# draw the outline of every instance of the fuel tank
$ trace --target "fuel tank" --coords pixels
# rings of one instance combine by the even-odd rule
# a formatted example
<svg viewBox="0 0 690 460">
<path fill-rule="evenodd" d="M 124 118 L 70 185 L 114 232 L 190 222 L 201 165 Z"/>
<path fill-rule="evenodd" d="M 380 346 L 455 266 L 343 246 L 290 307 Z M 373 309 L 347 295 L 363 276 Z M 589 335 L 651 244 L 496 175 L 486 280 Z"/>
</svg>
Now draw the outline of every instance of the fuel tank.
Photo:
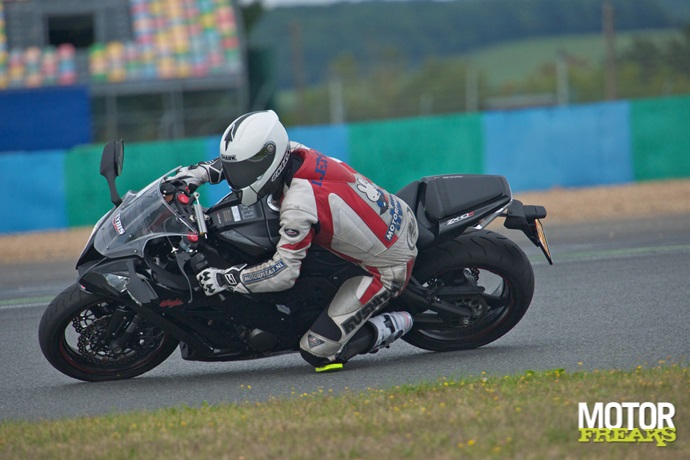
<svg viewBox="0 0 690 460">
<path fill-rule="evenodd" d="M 257 256 L 274 251 L 279 239 L 279 212 L 277 207 L 271 202 L 268 197 L 251 206 L 245 206 L 229 200 L 223 200 L 208 210 L 207 214 L 211 220 L 210 227 L 215 235 L 220 241 L 228 243 L 249 254 Z"/>
</svg>

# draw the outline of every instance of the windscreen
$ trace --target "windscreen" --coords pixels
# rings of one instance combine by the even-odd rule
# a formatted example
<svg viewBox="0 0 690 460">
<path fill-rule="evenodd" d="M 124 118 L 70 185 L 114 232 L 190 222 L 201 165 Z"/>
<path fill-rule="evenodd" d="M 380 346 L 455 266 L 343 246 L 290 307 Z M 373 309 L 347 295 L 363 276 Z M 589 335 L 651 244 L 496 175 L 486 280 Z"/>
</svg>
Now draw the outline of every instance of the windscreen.
<svg viewBox="0 0 690 460">
<path fill-rule="evenodd" d="M 130 192 L 124 198 L 123 202 L 101 225 L 96 231 L 94 244 L 97 251 L 107 257 L 119 257 L 131 255 L 143 256 L 144 247 L 151 239 L 168 236 L 182 236 L 192 234 L 197 234 L 197 230 L 165 202 L 160 190 L 161 178 L 136 194 Z"/>
</svg>

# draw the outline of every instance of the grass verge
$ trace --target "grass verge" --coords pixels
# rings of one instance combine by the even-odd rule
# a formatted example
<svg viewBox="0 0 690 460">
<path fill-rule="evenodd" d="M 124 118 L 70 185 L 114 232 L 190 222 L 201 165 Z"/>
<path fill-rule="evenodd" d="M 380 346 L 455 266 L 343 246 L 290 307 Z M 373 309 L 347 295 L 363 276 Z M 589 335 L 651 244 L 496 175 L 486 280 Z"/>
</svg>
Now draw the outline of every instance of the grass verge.
<svg viewBox="0 0 690 460">
<path fill-rule="evenodd" d="M 422 384 L 336 395 L 329 389 L 284 399 L 274 399 L 264 402 L 177 408 L 94 417 L 34 422 L 14 421 L 0 423 L 0 459 L 143 458 L 222 459 L 289 458 L 370 459 L 416 458 L 432 459 L 483 458 L 690 458 L 690 370 L 687 366 L 662 364 L 656 367 L 642 367 L 629 371 L 613 370 L 569 373 L 558 370 L 500 377 L 449 378 Z M 626 402 L 669 402 L 674 404 L 677 439 L 663 448 L 651 443 L 579 443 L 578 402 Z"/>
</svg>

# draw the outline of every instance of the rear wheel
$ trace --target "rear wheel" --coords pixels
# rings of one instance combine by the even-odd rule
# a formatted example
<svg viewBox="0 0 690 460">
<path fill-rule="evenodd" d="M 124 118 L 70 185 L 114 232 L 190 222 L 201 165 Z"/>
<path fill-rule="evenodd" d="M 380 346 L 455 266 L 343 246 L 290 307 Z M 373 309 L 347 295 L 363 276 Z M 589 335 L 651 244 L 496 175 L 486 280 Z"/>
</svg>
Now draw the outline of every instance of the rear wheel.
<svg viewBox="0 0 690 460">
<path fill-rule="evenodd" d="M 479 230 L 464 234 L 454 240 L 420 254 L 415 265 L 414 278 L 444 300 L 469 309 L 473 313 L 470 318 L 440 314 L 430 310 L 416 312 L 414 328 L 403 338 L 409 343 L 423 349 L 435 351 L 448 351 L 477 348 L 496 340 L 512 329 L 524 315 L 531 302 L 534 289 L 534 276 L 532 267 L 526 255 L 513 241 L 499 234 L 484 230 Z"/>
<path fill-rule="evenodd" d="M 43 354 L 56 369 L 71 377 L 86 381 L 98 381 L 126 379 L 140 375 L 154 368 L 168 358 L 175 349 L 179 341 L 161 329 L 137 318 L 134 312 L 124 305 L 111 301 L 106 301 L 84 291 L 76 284 L 66 289 L 51 302 L 42 316 L 39 328 L 39 341 Z"/>
</svg>

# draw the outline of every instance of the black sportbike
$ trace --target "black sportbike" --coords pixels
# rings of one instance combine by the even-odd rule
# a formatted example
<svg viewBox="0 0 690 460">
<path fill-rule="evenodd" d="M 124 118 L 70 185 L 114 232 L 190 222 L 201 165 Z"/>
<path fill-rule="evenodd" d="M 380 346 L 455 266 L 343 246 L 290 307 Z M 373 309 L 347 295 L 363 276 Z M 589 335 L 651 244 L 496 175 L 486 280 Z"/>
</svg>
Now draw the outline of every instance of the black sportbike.
<svg viewBox="0 0 690 460">
<path fill-rule="evenodd" d="M 279 211 L 268 198 L 249 207 L 241 206 L 232 192 L 211 208 L 201 208 L 198 194 L 181 185 L 176 186 L 165 180 L 169 173 L 139 191 L 119 196 L 114 181 L 123 168 L 123 142 L 111 142 L 104 147 L 100 173 L 106 177 L 114 207 L 98 221 L 77 263 L 78 281 L 59 294 L 47 307 L 40 322 L 39 341 L 43 354 L 56 369 L 77 380 L 98 381 L 132 378 L 149 371 L 167 359 L 178 345 L 183 359 L 198 361 L 235 361 L 268 357 L 299 350 L 299 340 L 347 279 L 364 273 L 361 268 L 319 247 L 312 247 L 303 263 L 300 276 L 293 288 L 280 292 L 247 295 L 227 292 L 207 298 L 194 277 L 203 266 L 226 267 L 242 263 L 255 264 L 272 257 L 279 238 Z M 411 206 L 419 222 L 418 256 L 407 290 L 386 305 L 385 310 L 411 312 L 415 326 L 403 339 L 414 346 L 433 351 L 472 349 L 497 340 L 517 325 L 530 305 L 534 289 L 534 270 L 522 249 L 507 237 L 483 228 L 494 219 L 502 216 L 506 228 L 520 230 L 552 260 L 540 220 L 547 215 L 542 206 L 527 206 L 512 198 L 508 181 L 502 176 L 457 174 L 425 177 L 406 186 L 396 194 Z"/>
</svg>

